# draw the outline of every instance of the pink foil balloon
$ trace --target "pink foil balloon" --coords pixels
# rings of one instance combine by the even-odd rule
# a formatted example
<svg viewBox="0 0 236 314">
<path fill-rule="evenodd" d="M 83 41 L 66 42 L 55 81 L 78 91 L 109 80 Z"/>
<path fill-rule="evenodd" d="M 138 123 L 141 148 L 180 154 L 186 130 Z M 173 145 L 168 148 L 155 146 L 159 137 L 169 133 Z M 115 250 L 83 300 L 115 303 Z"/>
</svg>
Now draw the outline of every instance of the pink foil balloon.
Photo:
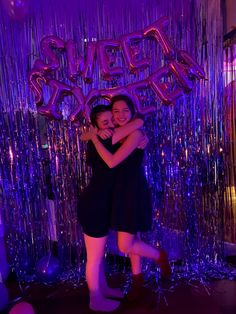
<svg viewBox="0 0 236 314">
<path fill-rule="evenodd" d="M 165 77 L 170 74 L 170 70 L 169 66 L 165 66 L 160 69 L 153 74 L 149 77 L 149 83 L 156 94 L 161 100 L 161 101 L 167 105 L 173 103 L 173 102 L 184 94 L 184 92 L 182 88 L 176 88 L 176 89 L 172 91 L 168 91 L 168 85 L 165 85 L 167 84 L 161 82 L 161 79 Z"/>
<path fill-rule="evenodd" d="M 132 73 L 134 73 L 138 70 L 142 69 L 142 70 L 149 66 L 149 59 L 146 58 L 142 59 L 138 56 L 140 56 L 140 50 L 135 50 L 133 46 L 132 48 L 132 43 L 136 42 L 136 43 L 141 41 L 143 37 L 142 33 L 140 32 L 134 32 L 127 35 L 122 36 L 121 39 L 122 51 L 127 65 Z"/>
<path fill-rule="evenodd" d="M 43 103 L 43 102 L 42 83 L 47 84 L 47 80 L 44 76 L 42 72 L 38 70 L 32 69 L 29 73 L 29 83 L 30 87 L 35 95 L 35 101 L 37 106 L 42 105 Z"/>
<path fill-rule="evenodd" d="M 89 121 L 90 112 L 91 112 L 92 105 L 97 99 L 97 98 L 101 96 L 100 93 L 100 91 L 96 89 L 91 89 L 86 97 L 85 102 L 85 106 L 84 115 L 87 121 Z"/>
<path fill-rule="evenodd" d="M 112 57 L 108 52 L 109 49 L 112 50 L 116 49 L 117 51 L 121 45 L 119 41 L 113 40 L 102 40 L 98 42 L 97 47 L 97 54 L 102 76 L 104 80 L 106 80 L 110 81 L 114 79 L 114 76 L 117 76 L 123 74 L 123 70 L 122 67 L 118 66 L 112 66 L 115 62 L 115 57 Z"/>
<path fill-rule="evenodd" d="M 205 72 L 203 68 L 193 59 L 187 51 L 181 50 L 179 52 L 178 50 L 177 57 L 178 61 L 182 62 L 186 67 L 187 71 L 189 74 L 189 76 L 193 78 L 194 77 L 198 79 L 204 79 L 205 77 Z"/>
<path fill-rule="evenodd" d="M 128 92 L 127 88 L 123 87 L 116 87 L 112 88 L 108 88 L 103 90 L 100 90 L 100 93 L 101 97 L 109 101 L 115 96 L 120 95 L 125 95 L 130 96 Z"/>
<path fill-rule="evenodd" d="M 75 44 L 73 40 L 68 40 L 65 45 L 67 59 L 68 75 L 68 76 L 71 81 L 75 81 L 77 76 L 78 76 L 79 72 L 81 72 L 83 67 L 83 58 L 77 54 L 76 48 Z"/>
<path fill-rule="evenodd" d="M 81 114 L 85 115 L 86 116 L 85 102 L 85 98 L 83 94 L 82 89 L 78 87 L 74 87 L 72 90 L 72 96 L 73 94 L 77 102 L 77 105 L 73 112 L 70 114 L 69 119 L 70 121 L 75 122 Z"/>
<path fill-rule="evenodd" d="M 127 87 L 128 91 L 132 98 L 134 102 L 136 108 L 138 112 L 144 115 L 152 112 L 156 111 L 156 106 L 148 106 L 144 108 L 141 107 L 141 102 L 139 97 L 137 91 L 142 89 L 146 89 L 149 87 L 149 83 L 148 80 L 144 80 L 135 83 L 129 84 Z"/>
<path fill-rule="evenodd" d="M 65 45 L 66 51 L 68 70 L 68 74 L 69 78 L 71 81 L 75 81 L 78 75 L 82 75 L 83 78 L 86 83 L 91 83 L 92 81 L 92 77 L 94 69 L 95 58 L 96 50 L 96 42 L 90 42 L 87 44 L 85 57 L 79 56 L 76 50 L 76 47 L 74 41 L 70 40 L 68 40 Z"/>
<path fill-rule="evenodd" d="M 42 59 L 37 59 L 34 64 L 34 68 L 38 69 L 40 71 L 53 71 L 59 69 L 60 65 L 57 54 L 52 50 L 54 49 L 63 50 L 65 45 L 65 44 L 63 40 L 57 36 L 46 36 L 41 40 L 40 47 L 43 54 L 47 59 L 49 63 L 45 63 Z"/>
<path fill-rule="evenodd" d="M 59 120 L 63 118 L 62 114 L 61 113 L 58 109 L 59 103 L 63 98 L 63 97 L 67 95 L 71 95 L 71 87 L 67 85 L 56 80 L 50 80 L 48 85 L 52 88 L 52 93 L 47 105 L 38 107 L 38 109 L 37 109 L 40 114 L 45 116 L 49 118 L 50 119 L 55 119 Z"/>
<path fill-rule="evenodd" d="M 163 30 L 163 27 L 167 25 L 168 23 L 168 18 L 166 17 L 162 17 L 149 26 L 145 28 L 143 33 L 145 37 L 154 37 L 160 45 L 167 59 L 173 59 L 175 55 L 175 53 L 174 49 L 171 44 L 167 36 Z"/>
<path fill-rule="evenodd" d="M 187 92 L 191 91 L 193 87 L 193 83 L 190 79 L 187 71 L 186 66 L 180 63 L 175 61 L 171 61 L 169 64 L 171 72 L 175 77 L 179 84 L 181 86 L 184 88 L 185 92 Z"/>
</svg>

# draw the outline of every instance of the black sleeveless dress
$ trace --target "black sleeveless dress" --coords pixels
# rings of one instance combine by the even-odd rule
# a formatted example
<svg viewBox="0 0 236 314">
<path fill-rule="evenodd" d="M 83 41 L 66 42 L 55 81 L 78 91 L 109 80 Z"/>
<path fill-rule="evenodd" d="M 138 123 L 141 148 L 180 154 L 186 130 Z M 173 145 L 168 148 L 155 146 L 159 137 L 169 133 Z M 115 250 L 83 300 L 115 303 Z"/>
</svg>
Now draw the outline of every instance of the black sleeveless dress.
<svg viewBox="0 0 236 314">
<path fill-rule="evenodd" d="M 102 237 L 108 234 L 110 227 L 112 203 L 113 186 L 114 182 L 114 175 L 117 169 L 110 169 L 98 154 L 92 142 L 89 140 L 87 151 L 87 161 L 92 169 L 92 176 L 89 184 L 79 197 L 78 206 L 78 219 L 85 234 L 92 237 Z M 112 145 L 112 139 L 103 140 L 99 138 L 102 144 L 113 154 L 118 148 L 120 144 Z"/>
<path fill-rule="evenodd" d="M 122 231 L 134 234 L 138 232 L 144 232 L 151 229 L 152 221 L 152 208 L 151 195 L 144 171 L 143 163 L 144 151 L 141 149 L 135 149 L 123 162 L 113 169 L 116 169 L 113 191 L 112 204 L 111 229 L 118 231 Z"/>
</svg>

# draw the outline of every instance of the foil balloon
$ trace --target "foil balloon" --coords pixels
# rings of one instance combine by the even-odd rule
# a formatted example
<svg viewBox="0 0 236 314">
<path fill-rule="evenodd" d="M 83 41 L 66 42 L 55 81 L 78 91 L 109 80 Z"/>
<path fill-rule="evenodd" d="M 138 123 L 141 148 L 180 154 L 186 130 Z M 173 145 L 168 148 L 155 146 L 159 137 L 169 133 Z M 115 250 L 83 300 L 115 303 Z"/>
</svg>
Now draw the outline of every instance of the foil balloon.
<svg viewBox="0 0 236 314">
<path fill-rule="evenodd" d="M 51 255 L 50 255 L 42 257 L 37 263 L 36 266 L 36 274 L 38 278 L 44 282 L 48 283 L 53 282 L 57 280 L 60 273 L 61 268 L 59 260 Z"/>
<path fill-rule="evenodd" d="M 41 40 L 40 47 L 43 54 L 47 59 L 49 63 L 46 63 L 40 59 L 37 59 L 34 64 L 34 68 L 44 72 L 47 71 L 54 71 L 60 68 L 60 61 L 59 63 L 58 57 L 54 50 L 56 49 L 59 50 L 63 50 L 65 45 L 64 41 L 57 36 L 46 36 Z"/>
<path fill-rule="evenodd" d="M 83 64 L 82 73 L 83 78 L 86 83 L 91 83 L 94 70 L 95 57 L 97 44 L 94 42 L 89 42 L 87 45 L 85 60 Z"/>
<path fill-rule="evenodd" d="M 149 77 L 149 81 L 150 85 L 154 91 L 161 100 L 163 103 L 167 105 L 172 103 L 177 99 L 183 95 L 184 93 L 183 89 L 179 88 L 177 88 L 173 91 L 168 91 L 167 89 L 167 85 L 164 83 L 159 82 L 165 77 L 170 74 L 170 69 L 168 66 L 164 66 L 166 67 L 163 67 L 159 70 Z"/>
<path fill-rule="evenodd" d="M 35 96 L 35 101 L 37 106 L 38 105 L 39 106 L 43 104 L 43 98 L 42 87 L 42 83 L 47 83 L 47 80 L 42 72 L 38 70 L 34 69 L 32 69 L 29 73 L 28 78 L 29 76 L 29 85 L 33 92 Z"/>
<path fill-rule="evenodd" d="M 179 52 L 178 50 L 177 57 L 178 61 L 182 62 L 185 66 L 186 64 L 186 69 L 189 74 L 190 77 L 193 78 L 204 79 L 205 77 L 205 72 L 203 68 L 191 57 L 187 51 L 181 50 Z"/>
<path fill-rule="evenodd" d="M 26 302 L 22 302 L 15 304 L 11 309 L 9 313 L 10 314 L 35 314 L 35 312 L 31 304 L 30 304 Z"/>
<path fill-rule="evenodd" d="M 55 119 L 59 120 L 63 118 L 62 114 L 60 113 L 58 109 L 59 103 L 63 98 L 66 95 L 70 95 L 71 93 L 71 87 L 67 85 L 56 80 L 50 80 L 48 85 L 52 88 L 52 93 L 47 105 L 38 107 L 38 113 L 47 117 L 50 119 Z"/>
<path fill-rule="evenodd" d="M 76 100 L 77 105 L 74 111 L 70 114 L 69 119 L 70 121 L 74 122 L 78 119 L 79 115 L 80 115 L 85 112 L 85 98 L 81 89 L 82 88 L 76 87 L 74 87 L 71 91 L 74 96 Z M 86 117 L 86 114 L 85 115 Z"/>
<path fill-rule="evenodd" d="M 122 67 L 117 66 L 113 66 L 116 62 L 116 57 L 110 54 L 112 53 L 108 53 L 108 49 L 110 51 L 119 49 L 120 45 L 120 42 L 115 40 L 103 40 L 98 42 L 97 47 L 98 62 L 99 62 L 101 73 L 104 80 L 106 80 L 110 81 L 114 79 L 114 77 L 123 74 L 123 70 Z"/>
<path fill-rule="evenodd" d="M 127 65 L 132 73 L 134 73 L 138 71 L 136 70 L 144 69 L 149 66 L 149 59 L 146 58 L 142 59 L 140 51 L 140 47 L 138 50 L 137 47 L 137 43 L 140 42 L 143 37 L 143 36 L 142 32 L 134 32 L 127 35 L 122 36 L 120 40 L 121 42 L 122 49 L 123 55 Z M 135 47 L 131 44 L 135 42 L 136 46 Z"/>
<path fill-rule="evenodd" d="M 101 97 L 109 101 L 110 101 L 112 97 L 119 95 L 126 95 L 130 97 L 131 97 L 131 96 L 128 91 L 127 88 L 123 87 L 116 87 L 114 88 L 110 88 L 102 90 L 100 90 L 100 93 Z"/>
<path fill-rule="evenodd" d="M 72 40 L 68 40 L 65 45 L 67 61 L 68 72 L 68 76 L 71 81 L 75 81 L 77 76 L 78 76 L 79 72 L 81 72 L 83 67 L 83 59 L 82 57 L 78 57 L 78 55 L 76 51 L 76 47 L 74 41 Z"/>
<path fill-rule="evenodd" d="M 175 53 L 174 49 L 171 44 L 166 34 L 164 33 L 163 28 L 165 26 L 168 24 L 168 18 L 166 17 L 162 17 L 152 24 L 144 29 L 143 34 L 146 37 L 154 37 L 160 45 L 166 58 L 168 59 L 172 59 L 175 57 Z"/>
<path fill-rule="evenodd" d="M 24 19 L 26 15 L 27 15 L 29 10 L 30 0 L 2 0 L 2 2 L 6 11 L 11 18 L 16 20 L 20 20 Z"/>
<path fill-rule="evenodd" d="M 86 98 L 85 105 L 84 116 L 87 121 L 89 121 L 90 114 L 92 107 L 93 104 L 100 96 L 101 95 L 99 90 L 95 89 L 91 89 L 89 93 Z"/>
<path fill-rule="evenodd" d="M 190 80 L 186 67 L 182 64 L 178 62 L 174 61 L 171 61 L 169 64 L 170 70 L 173 75 L 174 75 L 180 86 L 181 86 L 184 88 L 185 92 L 188 92 L 192 90 L 193 86 L 193 81 Z"/>
<path fill-rule="evenodd" d="M 136 108 L 138 112 L 144 115 L 152 112 L 156 111 L 156 106 L 148 106 L 144 108 L 141 107 L 141 102 L 139 97 L 138 96 L 138 90 L 147 89 L 149 85 L 149 84 L 148 80 L 145 80 L 130 84 L 127 87 L 129 94 L 132 95 L 132 98 L 134 102 Z"/>
<path fill-rule="evenodd" d="M 65 45 L 66 51 L 67 60 L 68 72 L 68 76 L 71 81 L 75 81 L 77 76 L 80 74 L 84 77 L 83 78 L 86 83 L 91 83 L 93 74 L 94 68 L 96 49 L 96 43 L 94 42 L 89 42 L 87 45 L 86 54 L 85 58 L 78 56 L 75 45 L 74 41 L 70 40 L 68 40 Z"/>
</svg>

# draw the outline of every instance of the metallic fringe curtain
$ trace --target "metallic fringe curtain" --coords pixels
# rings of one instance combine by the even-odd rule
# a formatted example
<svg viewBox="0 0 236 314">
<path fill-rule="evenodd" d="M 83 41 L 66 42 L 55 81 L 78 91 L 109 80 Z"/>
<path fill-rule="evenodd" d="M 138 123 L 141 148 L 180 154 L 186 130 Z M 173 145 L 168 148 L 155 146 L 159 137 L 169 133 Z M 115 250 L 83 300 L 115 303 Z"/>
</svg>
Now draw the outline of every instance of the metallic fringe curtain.
<svg viewBox="0 0 236 314">
<path fill-rule="evenodd" d="M 65 268 L 70 268 L 75 260 L 81 268 L 83 264 L 83 243 L 76 213 L 79 194 L 89 182 L 90 173 L 85 160 L 85 147 L 79 140 L 80 125 L 73 124 L 66 119 L 72 102 L 69 97 L 61 105 L 65 119 L 61 121 L 49 121 L 38 114 L 33 95 L 29 88 L 27 75 L 37 58 L 41 58 L 40 41 L 45 35 L 56 35 L 65 40 L 72 39 L 76 42 L 79 51 L 83 52 L 87 41 L 107 39 L 117 39 L 122 35 L 143 29 L 162 16 L 168 16 L 169 24 L 165 30 L 168 37 L 177 50 L 187 50 L 206 72 L 206 80 L 195 81 L 193 90 L 168 107 L 160 103 L 150 94 L 144 95 L 146 106 L 156 101 L 157 110 L 146 118 L 145 124 L 150 143 L 146 156 L 145 165 L 147 178 L 152 189 L 153 203 L 153 230 L 145 238 L 154 245 L 162 244 L 169 252 L 172 260 L 183 259 L 188 265 L 198 263 L 203 265 L 219 263 L 223 257 L 223 217 L 232 236 L 232 205 L 235 168 L 233 162 L 235 146 L 231 143 L 234 137 L 233 104 L 228 111 L 229 134 L 224 133 L 227 127 L 223 105 L 223 79 L 222 75 L 223 53 L 222 24 L 220 0 L 140 1 L 90 1 L 75 1 L 66 6 L 65 1 L 44 1 L 32 1 L 28 15 L 20 22 L 10 18 L 1 6 L 0 13 L 0 29 L 1 33 L 0 50 L 0 147 L 1 151 L 0 180 L 1 213 L 6 229 L 9 261 L 19 275 L 33 274 L 38 259 L 51 251 L 51 242 L 57 242 L 59 259 Z M 145 49 L 150 52 L 151 62 L 150 73 L 146 70 L 134 75 L 127 73 L 115 83 L 122 86 L 134 81 L 140 81 L 163 64 L 165 58 L 160 54 L 160 49 L 154 41 L 147 41 Z M 112 84 L 101 80 L 99 69 L 96 64 L 93 83 L 78 82 L 86 95 L 91 88 L 110 88 Z M 65 60 L 61 58 L 63 69 L 57 75 L 67 83 Z M 112 240 L 108 246 L 108 252 L 117 252 Z M 49 91 L 44 89 L 46 102 Z M 227 164 L 227 172 L 225 168 L 225 160 L 230 160 Z M 227 241 L 233 240 L 233 236 L 227 237 Z M 225 210 L 224 200 L 228 204 Z"/>
</svg>

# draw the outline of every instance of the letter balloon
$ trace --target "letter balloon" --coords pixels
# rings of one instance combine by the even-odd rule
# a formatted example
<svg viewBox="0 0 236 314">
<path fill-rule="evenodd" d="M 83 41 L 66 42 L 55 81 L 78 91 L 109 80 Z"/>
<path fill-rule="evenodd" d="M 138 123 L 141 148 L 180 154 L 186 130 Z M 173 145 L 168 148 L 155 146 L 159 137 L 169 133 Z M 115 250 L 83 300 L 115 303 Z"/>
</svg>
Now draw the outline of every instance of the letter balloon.
<svg viewBox="0 0 236 314">
<path fill-rule="evenodd" d="M 113 65 L 116 61 L 115 57 L 108 53 L 108 50 L 116 50 L 120 47 L 120 43 L 119 41 L 111 40 L 103 40 L 98 42 L 97 47 L 98 60 L 100 65 L 101 73 L 104 80 L 113 80 L 115 76 L 122 75 L 123 71 L 122 67 L 116 66 L 118 67 L 113 67 Z"/>
<path fill-rule="evenodd" d="M 138 90 L 145 89 L 147 89 L 149 85 L 148 79 L 134 83 L 130 84 L 127 87 L 128 91 L 132 97 L 133 100 L 137 110 L 137 112 L 142 114 L 145 115 L 152 112 L 156 111 L 156 107 L 154 106 L 149 106 L 142 108 L 141 105 L 141 101 L 139 96 L 138 95 Z"/>
<path fill-rule="evenodd" d="M 47 83 L 47 80 L 41 71 L 34 69 L 32 69 L 29 73 L 29 84 L 32 90 L 35 95 L 35 101 L 37 106 L 39 106 L 43 104 L 43 98 L 42 87 L 42 83 Z"/>
<path fill-rule="evenodd" d="M 122 36 L 121 39 L 122 50 L 127 66 L 131 69 L 129 70 L 133 73 L 137 72 L 137 70 L 142 69 L 144 69 L 149 66 L 149 59 L 146 58 L 142 59 L 140 57 L 140 47 L 138 50 L 137 46 L 135 47 L 132 46 L 132 42 L 133 44 L 139 42 L 140 42 L 144 35 L 140 32 L 135 32 L 130 34 Z"/>
<path fill-rule="evenodd" d="M 41 41 L 40 47 L 43 54 L 47 59 L 49 63 L 46 63 L 40 59 L 37 59 L 34 64 L 34 68 L 44 72 L 47 71 L 53 71 L 57 70 L 60 66 L 59 60 L 57 55 L 53 49 L 57 49 L 60 50 L 64 49 L 64 45 L 65 45 L 63 40 L 56 36 L 45 36 Z"/>
<path fill-rule="evenodd" d="M 162 17 L 155 22 L 149 26 L 145 28 L 143 33 L 145 37 L 149 36 L 147 37 L 153 36 L 157 41 L 160 45 L 167 59 L 173 59 L 175 56 L 175 52 L 166 34 L 164 33 L 163 28 L 165 26 L 168 24 L 168 18 L 166 17 Z"/>
<path fill-rule="evenodd" d="M 52 92 L 52 93 L 47 105 L 38 107 L 38 112 L 42 115 L 46 116 L 50 119 L 55 119 L 59 120 L 63 118 L 61 112 L 58 111 L 58 102 L 66 95 L 72 94 L 71 93 L 71 87 L 56 80 L 50 80 L 49 83 L 50 88 L 51 86 Z"/>
<path fill-rule="evenodd" d="M 168 88 L 169 84 L 163 83 L 161 81 L 162 78 L 167 77 L 168 74 L 169 76 L 170 70 L 169 66 L 164 66 L 166 67 L 163 67 L 159 70 L 149 77 L 149 82 L 153 90 L 162 101 L 163 103 L 167 105 L 172 103 L 177 99 L 183 95 L 184 93 L 183 89 L 179 88 L 177 88 L 173 91 L 168 91 Z"/>
</svg>

